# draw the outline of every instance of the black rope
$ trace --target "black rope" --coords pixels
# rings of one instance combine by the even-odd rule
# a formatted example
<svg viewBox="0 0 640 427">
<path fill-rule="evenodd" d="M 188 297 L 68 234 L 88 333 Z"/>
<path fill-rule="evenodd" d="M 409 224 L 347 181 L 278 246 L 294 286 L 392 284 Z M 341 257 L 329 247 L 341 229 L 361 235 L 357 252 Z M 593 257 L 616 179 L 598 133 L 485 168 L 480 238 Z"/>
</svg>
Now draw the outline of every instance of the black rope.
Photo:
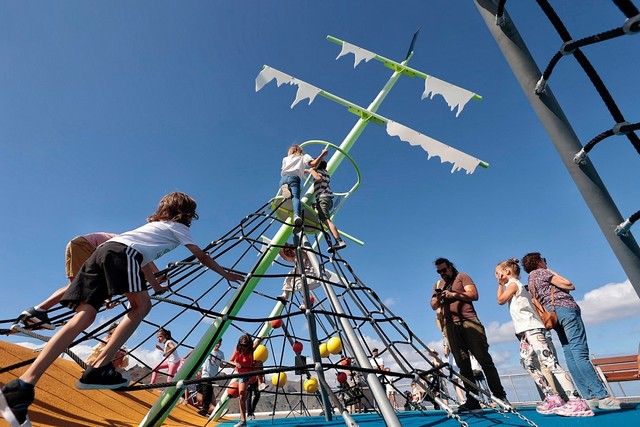
<svg viewBox="0 0 640 427">
<path fill-rule="evenodd" d="M 587 153 L 598 143 L 608 137 L 614 135 L 623 134 L 627 134 L 636 130 L 640 130 L 640 122 L 632 124 L 627 123 L 614 126 L 613 128 L 606 131 L 600 134 L 590 141 L 585 145 L 584 149 Z"/>
<path fill-rule="evenodd" d="M 578 48 L 572 51 L 577 61 L 585 72 L 606 106 L 616 123 L 622 123 L 626 121 L 613 98 L 602 80 L 593 66 L 582 51 Z M 567 43 L 574 42 L 567 28 L 547 0 L 537 0 L 538 4 L 549 20 L 565 44 Z M 625 134 L 635 149 L 640 155 L 640 139 L 634 132 Z M 538 86 L 537 90 L 541 89 Z"/>
<path fill-rule="evenodd" d="M 630 0 L 613 0 L 613 2 L 624 14 L 627 18 L 631 18 L 639 14 L 640 12 L 639 11 Z"/>
</svg>

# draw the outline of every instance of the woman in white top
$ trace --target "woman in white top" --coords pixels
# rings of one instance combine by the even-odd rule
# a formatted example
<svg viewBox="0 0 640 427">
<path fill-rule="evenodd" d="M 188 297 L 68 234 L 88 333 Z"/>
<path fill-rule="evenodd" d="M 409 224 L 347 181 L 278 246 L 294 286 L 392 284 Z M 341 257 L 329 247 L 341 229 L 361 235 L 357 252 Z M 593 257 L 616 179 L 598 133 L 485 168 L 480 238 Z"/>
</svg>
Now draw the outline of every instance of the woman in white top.
<svg viewBox="0 0 640 427">
<path fill-rule="evenodd" d="M 538 412 L 544 414 L 550 414 L 554 413 L 565 416 L 594 416 L 587 403 L 580 398 L 576 388 L 569 374 L 559 364 L 546 338 L 544 325 L 533 308 L 529 292 L 519 280 L 520 268 L 518 259 L 513 258 L 498 264 L 495 270 L 495 276 L 498 282 L 497 300 L 500 305 L 508 303 L 516 334 L 520 342 L 520 355 L 522 365 L 530 374 L 535 382 L 545 395 L 544 401 L 535 408 Z M 580 400 L 580 406 L 574 403 L 568 406 L 552 387 L 554 377 L 566 392 L 571 400 Z"/>
<path fill-rule="evenodd" d="M 282 159 L 280 187 L 281 187 L 281 194 L 285 199 L 292 198 L 292 202 L 294 218 L 294 225 L 299 228 L 302 224 L 300 199 L 301 181 L 304 176 L 305 170 L 309 167 L 314 167 L 329 153 L 325 148 L 315 160 L 310 155 L 305 154 L 301 146 L 296 144 L 291 146 L 288 150 L 287 156 Z"/>
<path fill-rule="evenodd" d="M 177 344 L 172 338 L 170 331 L 160 327 L 157 334 L 158 342 L 156 346 L 157 349 L 162 351 L 164 359 L 159 365 L 154 368 L 151 378 L 150 383 L 155 384 L 157 379 L 158 373 L 161 369 L 167 369 L 167 382 L 171 382 L 179 367 L 182 360 L 177 351 Z"/>
</svg>

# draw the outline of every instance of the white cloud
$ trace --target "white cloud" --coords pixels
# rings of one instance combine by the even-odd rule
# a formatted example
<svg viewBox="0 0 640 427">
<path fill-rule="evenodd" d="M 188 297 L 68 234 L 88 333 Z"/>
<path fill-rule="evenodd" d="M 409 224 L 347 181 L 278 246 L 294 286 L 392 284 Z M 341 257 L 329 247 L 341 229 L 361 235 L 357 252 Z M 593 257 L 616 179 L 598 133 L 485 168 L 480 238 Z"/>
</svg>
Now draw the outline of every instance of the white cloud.
<svg viewBox="0 0 640 427">
<path fill-rule="evenodd" d="M 88 356 L 92 353 L 93 347 L 85 344 L 78 344 L 71 349 L 73 353 L 83 360 L 86 360 Z M 70 360 L 69 356 L 63 353 L 63 358 Z"/>
<path fill-rule="evenodd" d="M 133 351 L 132 355 L 139 359 L 148 366 L 153 367 L 157 366 L 161 362 L 163 358 L 162 352 L 157 350 L 149 350 L 142 348 L 140 348 Z M 129 367 L 133 366 L 140 363 L 136 359 L 130 358 L 129 363 Z"/>
<path fill-rule="evenodd" d="M 495 344 L 505 342 L 517 342 L 515 335 L 515 331 L 512 320 L 505 323 L 500 323 L 493 320 L 486 328 L 486 335 L 490 344 Z"/>
<path fill-rule="evenodd" d="M 79 344 L 72 348 L 72 352 L 77 355 L 80 359 L 84 360 L 90 355 L 92 351 L 92 347 L 88 345 L 84 344 Z M 18 342 L 17 345 L 28 348 L 40 351 L 44 347 L 44 343 L 24 342 Z M 64 359 L 70 360 L 70 357 L 64 353 L 61 354 Z"/>
<path fill-rule="evenodd" d="M 396 304 L 396 299 L 392 297 L 386 297 L 382 302 L 386 307 L 390 307 Z"/>
<path fill-rule="evenodd" d="M 637 316 L 640 312 L 640 300 L 629 280 L 621 283 L 609 283 L 590 291 L 585 294 L 582 300 L 576 301 L 581 308 L 583 321 L 587 324 L 597 324 L 616 319 Z"/>
</svg>

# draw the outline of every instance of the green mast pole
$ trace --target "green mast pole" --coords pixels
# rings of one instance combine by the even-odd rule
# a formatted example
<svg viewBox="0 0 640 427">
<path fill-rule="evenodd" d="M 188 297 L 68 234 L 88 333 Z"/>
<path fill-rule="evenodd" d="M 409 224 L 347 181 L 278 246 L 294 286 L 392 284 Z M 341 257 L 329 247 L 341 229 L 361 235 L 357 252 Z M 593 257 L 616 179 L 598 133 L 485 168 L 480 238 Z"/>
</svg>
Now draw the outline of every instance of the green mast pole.
<svg viewBox="0 0 640 427">
<path fill-rule="evenodd" d="M 194 377 L 212 350 L 214 346 L 221 338 L 230 325 L 229 315 L 236 315 L 259 283 L 260 277 L 253 276 L 265 274 L 278 254 L 279 250 L 278 246 L 270 246 L 254 270 L 237 290 L 222 312 L 223 316 L 215 321 L 205 333 L 184 364 L 174 377 L 176 382 Z M 140 423 L 138 427 L 160 427 L 180 398 L 182 390 L 174 386 L 166 388 Z M 369 123 L 369 117 L 361 117 L 343 140 L 339 148 L 348 153 Z M 386 97 L 402 74 L 402 70 L 396 70 L 368 107 L 369 111 L 376 112 Z M 284 245 L 293 231 L 292 225 L 283 224 L 272 240 L 272 245 Z M 327 165 L 327 170 L 331 175 L 335 172 L 345 157 L 342 153 L 338 151 L 332 155 Z M 307 202 L 312 189 L 308 189 L 302 200 Z M 328 36 L 328 40 L 342 44 L 341 40 Z M 405 65 L 409 62 L 411 55 L 400 64 Z M 286 222 L 293 222 L 291 218 Z"/>
<path fill-rule="evenodd" d="M 349 152 L 361 134 L 369 123 L 369 117 L 361 117 L 340 144 L 340 148 L 345 152 Z M 402 71 L 396 70 L 375 98 L 366 109 L 370 111 L 376 112 L 401 75 Z M 337 151 L 330 159 L 327 165 L 327 170 L 332 176 L 346 156 Z M 343 41 L 332 36 L 327 36 L 327 40 L 342 45 Z M 401 63 L 405 66 L 409 61 L 411 55 Z"/>
</svg>

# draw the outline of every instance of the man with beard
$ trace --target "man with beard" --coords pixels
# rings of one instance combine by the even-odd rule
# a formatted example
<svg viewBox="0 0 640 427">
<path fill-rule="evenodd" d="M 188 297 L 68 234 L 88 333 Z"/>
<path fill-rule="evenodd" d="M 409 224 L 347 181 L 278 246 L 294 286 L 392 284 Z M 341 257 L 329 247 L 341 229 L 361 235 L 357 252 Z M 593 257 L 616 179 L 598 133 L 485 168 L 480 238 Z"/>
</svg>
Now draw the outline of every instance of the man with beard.
<svg viewBox="0 0 640 427">
<path fill-rule="evenodd" d="M 453 263 L 445 258 L 438 258 L 435 262 L 436 270 L 442 279 L 437 281 L 433 288 L 431 306 L 434 311 L 442 308 L 444 327 L 444 333 L 461 375 L 474 383 L 474 376 L 471 364 L 470 355 L 475 356 L 486 376 L 489 387 L 494 396 L 506 402 L 506 394 L 489 351 L 485 330 L 476 313 L 472 302 L 478 300 L 478 290 L 469 275 L 463 272 L 458 272 Z M 479 403 L 467 390 L 466 395 L 466 402 L 458 407 L 458 412 L 470 412 L 482 409 Z"/>
</svg>

